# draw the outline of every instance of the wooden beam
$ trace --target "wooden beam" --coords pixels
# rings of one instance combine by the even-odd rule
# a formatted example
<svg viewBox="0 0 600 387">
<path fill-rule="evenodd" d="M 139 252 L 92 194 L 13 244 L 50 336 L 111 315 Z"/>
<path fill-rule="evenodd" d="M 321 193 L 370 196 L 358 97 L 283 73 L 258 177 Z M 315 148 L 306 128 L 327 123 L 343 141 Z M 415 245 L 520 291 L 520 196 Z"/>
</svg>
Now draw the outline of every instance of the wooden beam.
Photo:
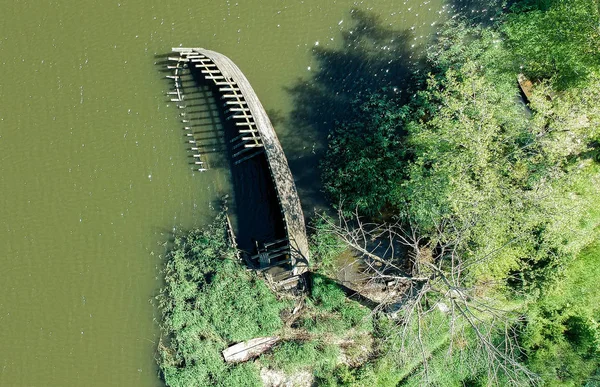
<svg viewBox="0 0 600 387">
<path fill-rule="evenodd" d="M 262 149 L 261 151 L 254 153 L 239 160 L 235 162 L 234 161 L 234 165 L 238 165 L 243 162 L 252 158 L 258 155 L 263 153 Z"/>
<path fill-rule="evenodd" d="M 234 154 L 233 154 L 232 158 L 235 158 L 253 149 L 251 148 L 249 148 L 245 147 L 245 148 L 240 151 L 239 151 Z"/>
</svg>

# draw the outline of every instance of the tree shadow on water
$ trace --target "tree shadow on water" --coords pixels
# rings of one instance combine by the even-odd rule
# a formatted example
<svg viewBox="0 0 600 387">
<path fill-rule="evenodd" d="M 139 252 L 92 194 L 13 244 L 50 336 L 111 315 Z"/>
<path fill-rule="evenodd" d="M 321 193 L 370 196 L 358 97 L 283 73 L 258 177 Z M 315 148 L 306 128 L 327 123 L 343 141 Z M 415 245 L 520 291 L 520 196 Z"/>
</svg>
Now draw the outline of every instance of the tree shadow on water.
<svg viewBox="0 0 600 387">
<path fill-rule="evenodd" d="M 520 0 L 448 0 L 448 3 L 455 14 L 460 16 L 466 20 L 470 24 L 477 24 L 485 26 L 488 26 L 493 24 L 495 20 L 513 4 L 520 2 Z"/>
<path fill-rule="evenodd" d="M 402 102 L 410 97 L 415 87 L 417 69 L 421 67 L 421 56 L 413 45 L 413 35 L 409 29 L 397 30 L 384 25 L 376 15 L 370 12 L 355 9 L 351 12 L 352 20 L 352 27 L 342 32 L 342 44 L 340 49 L 332 49 L 316 46 L 313 50 L 314 57 L 318 64 L 311 79 L 300 79 L 287 90 L 292 97 L 294 107 L 286 124 L 288 131 L 282 138 L 303 204 L 306 215 L 312 213 L 313 208 L 326 209 L 326 202 L 321 191 L 320 171 L 318 167 L 327 147 L 327 137 L 338 123 L 353 121 L 356 117 L 354 109 L 374 93 L 385 94 Z"/>
</svg>

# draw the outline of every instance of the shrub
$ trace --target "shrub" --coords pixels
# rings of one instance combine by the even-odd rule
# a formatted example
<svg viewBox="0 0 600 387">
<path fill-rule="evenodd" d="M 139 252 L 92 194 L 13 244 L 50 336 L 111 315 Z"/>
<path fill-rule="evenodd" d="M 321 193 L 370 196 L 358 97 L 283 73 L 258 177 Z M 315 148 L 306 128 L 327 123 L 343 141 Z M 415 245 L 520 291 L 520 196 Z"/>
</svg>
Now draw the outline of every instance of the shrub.
<svg viewBox="0 0 600 387">
<path fill-rule="evenodd" d="M 224 362 L 220 352 L 231 343 L 271 334 L 283 325 L 279 315 L 284 306 L 260 279 L 248 272 L 235 259 L 235 250 L 229 245 L 226 233 L 225 218 L 222 214 L 210 225 L 203 230 L 194 230 L 185 235 L 176 237 L 174 247 L 166 256 L 166 263 L 164 271 L 165 285 L 157 298 L 163 317 L 161 325 L 165 338 L 159 345 L 159 355 L 158 363 L 165 381 L 170 386 L 210 385 L 225 386 L 261 386 L 257 368 L 253 364 L 229 365 Z"/>
</svg>

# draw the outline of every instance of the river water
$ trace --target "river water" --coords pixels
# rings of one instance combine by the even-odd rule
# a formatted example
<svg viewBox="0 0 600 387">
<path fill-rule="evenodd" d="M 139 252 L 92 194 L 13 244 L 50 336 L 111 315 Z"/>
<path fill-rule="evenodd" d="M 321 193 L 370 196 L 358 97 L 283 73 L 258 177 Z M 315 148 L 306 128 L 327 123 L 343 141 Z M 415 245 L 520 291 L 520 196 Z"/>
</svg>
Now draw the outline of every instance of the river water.
<svg viewBox="0 0 600 387">
<path fill-rule="evenodd" d="M 401 88 L 398 65 L 415 60 L 418 47 L 426 42 L 451 9 L 440 1 L 258 0 L 182 0 L 175 2 L 151 0 L 122 0 L 52 1 L 14 0 L 3 7 L 0 28 L 0 338 L 0 386 L 160 386 L 154 356 L 159 333 L 155 319 L 159 318 L 151 301 L 160 286 L 161 256 L 173 231 L 202 225 L 212 217 L 221 196 L 232 191 L 228 169 L 217 165 L 203 173 L 191 171 L 178 110 L 165 96 L 170 86 L 157 62 L 176 45 L 203 47 L 227 54 L 245 72 L 272 118 L 299 185 L 302 200 L 307 211 L 322 203 L 316 166 L 324 147 L 322 130 L 343 113 L 344 103 L 368 81 Z M 361 62 L 361 31 L 371 31 L 377 46 L 369 60 Z M 327 97 L 340 96 L 337 107 L 327 105 Z M 362 70 L 370 76 L 357 77 Z"/>
</svg>

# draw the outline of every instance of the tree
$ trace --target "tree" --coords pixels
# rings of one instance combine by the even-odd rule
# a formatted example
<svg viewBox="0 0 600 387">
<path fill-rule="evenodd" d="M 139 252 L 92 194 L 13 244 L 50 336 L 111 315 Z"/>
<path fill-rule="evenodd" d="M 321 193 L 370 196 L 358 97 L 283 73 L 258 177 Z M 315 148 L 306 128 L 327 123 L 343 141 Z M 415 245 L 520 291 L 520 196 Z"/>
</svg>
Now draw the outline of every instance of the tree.
<svg viewBox="0 0 600 387">
<path fill-rule="evenodd" d="M 517 384 L 537 382 L 537 377 L 519 362 L 521 351 L 517 341 L 517 328 L 520 318 L 518 303 L 512 303 L 504 296 L 503 284 L 486 281 L 474 281 L 469 274 L 469 267 L 473 262 L 459 252 L 460 239 L 466 230 L 458 230 L 454 224 L 436 224 L 439 236 L 433 244 L 422 236 L 414 224 L 409 227 L 402 223 L 387 224 L 366 222 L 357 213 L 350 218 L 340 209 L 337 221 L 321 214 L 322 226 L 321 231 L 333 235 L 363 256 L 370 275 L 370 282 L 387 284 L 388 294 L 401 294 L 383 301 L 375 310 L 393 310 L 398 326 L 385 332 L 384 342 L 392 343 L 387 347 L 397 354 L 395 360 L 405 367 L 415 360 L 415 349 L 426 380 L 430 371 L 428 363 L 432 355 L 442 347 L 446 347 L 449 355 L 457 356 L 466 350 L 471 351 L 471 360 L 478 358 L 485 366 L 486 379 L 494 384 L 504 381 Z M 453 228 L 452 234 L 458 239 L 444 241 L 446 228 Z M 401 245 L 409 250 L 407 258 L 398 254 Z M 456 343 L 462 340 L 469 340 L 469 348 Z M 494 257 L 480 257 L 480 263 Z"/>
<path fill-rule="evenodd" d="M 353 206 L 357 206 L 364 212 L 377 215 L 390 201 L 390 195 L 394 187 L 402 177 L 402 148 L 400 144 L 402 137 L 402 120 L 406 118 L 407 107 L 399 108 L 388 98 L 375 94 L 367 102 L 355 107 L 357 120 L 339 125 L 330 139 L 328 153 L 322 165 L 324 188 L 334 203 L 342 199 Z"/>
<path fill-rule="evenodd" d="M 600 91 L 597 73 L 591 70 L 587 73 L 588 84 L 577 89 L 559 89 L 552 80 L 536 83 L 529 108 L 518 101 L 517 72 L 510 66 L 512 54 L 498 32 L 468 27 L 459 22 L 452 26 L 452 32 L 444 33 L 429 53 L 430 72 L 422 88 L 408 105 L 372 104 L 365 107 L 366 120 L 346 125 L 334 133 L 325 180 L 341 200 L 339 220 L 328 222 L 330 232 L 360 254 L 368 265 L 372 281 L 384 283 L 394 296 L 384 304 L 395 304 L 401 324 L 401 347 L 409 343 L 420 349 L 424 371 L 434 350 L 424 336 L 433 329 L 428 320 L 442 309 L 451 352 L 457 337 L 468 337 L 469 346 L 489 361 L 487 380 L 507 379 L 514 382 L 537 379 L 517 361 L 522 354 L 518 334 L 529 299 L 534 301 L 541 291 L 561 277 L 563 269 L 592 238 L 598 221 L 589 216 L 599 195 L 593 184 L 599 178 L 590 154 L 598 140 L 598 113 L 594 104 Z M 359 163 L 342 157 L 347 149 L 357 150 Z M 386 216 L 365 221 L 362 216 L 376 213 L 386 208 Z M 381 164 L 374 146 L 393 161 Z M 408 257 L 397 255 L 401 245 L 410 248 Z M 574 326 L 583 333 L 591 331 L 578 321 Z M 361 128 L 360 137 L 346 128 Z M 393 117 L 392 121 L 381 121 L 379 117 Z"/>
<path fill-rule="evenodd" d="M 527 12 L 517 12 L 509 15 L 502 28 L 508 39 L 507 43 L 511 51 L 515 54 L 516 64 L 521 67 L 524 73 L 534 79 L 547 79 L 554 78 L 556 85 L 563 90 L 573 86 L 584 85 L 590 75 L 600 67 L 600 12 L 598 2 L 594 0 L 554 0 L 547 10 L 536 8 Z"/>
</svg>

